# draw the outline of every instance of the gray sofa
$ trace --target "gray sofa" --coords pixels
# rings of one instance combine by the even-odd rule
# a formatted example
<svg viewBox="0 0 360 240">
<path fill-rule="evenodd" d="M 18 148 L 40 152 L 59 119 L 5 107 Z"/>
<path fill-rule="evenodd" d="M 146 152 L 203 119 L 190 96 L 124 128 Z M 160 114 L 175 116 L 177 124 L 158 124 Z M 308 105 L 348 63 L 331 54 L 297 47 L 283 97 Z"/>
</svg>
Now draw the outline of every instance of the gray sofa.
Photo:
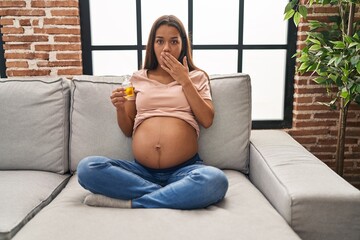
<svg viewBox="0 0 360 240">
<path fill-rule="evenodd" d="M 248 240 L 275 239 L 317 239 L 336 240 L 341 239 L 360 240 L 360 191 L 345 181 L 282 130 L 251 130 L 251 87 L 250 76 L 243 74 L 210 76 L 216 114 L 212 128 L 201 129 L 199 153 L 206 163 L 223 169 L 229 180 L 229 189 L 224 201 L 204 209 L 187 211 L 164 209 L 122 209 L 90 207 L 81 203 L 88 192 L 77 183 L 76 169 L 78 162 L 84 157 L 90 155 L 103 155 L 114 158 L 132 159 L 131 138 L 126 138 L 117 126 L 115 111 L 109 99 L 111 91 L 122 83 L 122 77 L 77 76 L 70 80 L 57 77 L 0 79 L 0 239 L 32 240 L 83 239 L 141 239 L 204 239 L 209 240 L 244 239 Z"/>
</svg>

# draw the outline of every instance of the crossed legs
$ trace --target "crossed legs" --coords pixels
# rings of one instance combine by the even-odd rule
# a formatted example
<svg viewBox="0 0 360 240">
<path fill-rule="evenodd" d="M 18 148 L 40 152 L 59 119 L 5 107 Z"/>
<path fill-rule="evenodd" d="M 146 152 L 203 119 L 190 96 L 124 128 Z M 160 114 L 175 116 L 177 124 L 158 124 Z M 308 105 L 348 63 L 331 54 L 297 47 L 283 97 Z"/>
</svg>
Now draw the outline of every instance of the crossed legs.
<svg viewBox="0 0 360 240">
<path fill-rule="evenodd" d="M 192 164 L 175 170 L 176 171 L 152 172 L 140 165 L 134 161 L 114 160 L 104 157 L 94 156 L 83 159 L 79 164 L 77 171 L 79 183 L 84 187 L 96 195 L 87 197 L 89 205 L 116 207 L 149 208 L 159 208 L 192 209 L 206 207 L 219 201 L 224 197 L 228 187 L 228 182 L 224 173 L 219 169 L 199 163 Z"/>
</svg>

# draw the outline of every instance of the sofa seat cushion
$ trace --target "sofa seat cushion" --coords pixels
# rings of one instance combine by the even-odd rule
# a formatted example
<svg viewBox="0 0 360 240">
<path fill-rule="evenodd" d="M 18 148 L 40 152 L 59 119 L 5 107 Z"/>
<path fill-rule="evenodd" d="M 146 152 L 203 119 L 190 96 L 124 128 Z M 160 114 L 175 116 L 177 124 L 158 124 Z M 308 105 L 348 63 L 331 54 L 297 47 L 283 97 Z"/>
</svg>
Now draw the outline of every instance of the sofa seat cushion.
<svg viewBox="0 0 360 240">
<path fill-rule="evenodd" d="M 132 160 L 131 139 L 124 136 L 117 124 L 115 109 L 111 103 L 110 99 L 111 91 L 120 86 L 124 76 L 112 77 L 86 76 L 75 76 L 72 81 L 71 118 L 70 153 L 71 170 L 76 171 L 77 164 L 81 159 L 90 155 L 101 155 L 116 159 Z M 251 92 L 250 77 L 245 74 L 237 73 L 228 75 L 214 75 L 210 77 L 211 83 L 213 101 L 215 109 L 215 116 L 213 124 L 210 128 L 206 129 L 201 128 L 199 139 L 199 152 L 201 157 L 205 163 L 223 169 L 239 170 L 246 174 L 248 173 L 249 151 L 249 141 L 251 126 Z"/>
<path fill-rule="evenodd" d="M 76 174 L 72 177 L 66 187 L 53 202 L 46 207 L 37 215 L 15 236 L 14 240 L 55 240 L 72 239 L 83 240 L 87 239 L 98 240 L 108 239 L 149 240 L 169 239 L 173 240 L 210 239 L 224 240 L 245 239 L 250 240 L 273 239 L 282 240 L 300 239 L 264 197 L 250 182 L 245 175 L 237 171 L 231 170 L 225 170 L 226 175 L 229 179 L 229 189 L 225 198 L 222 202 L 204 209 L 187 211 L 167 209 L 127 209 L 90 207 L 82 203 L 84 198 L 89 192 L 85 190 L 78 184 Z"/>
<path fill-rule="evenodd" d="M 0 239 L 9 239 L 24 225 L 45 206 L 54 199 L 57 194 L 61 191 L 69 179 L 69 175 L 62 175 L 50 172 L 36 171 L 0 171 Z"/>
<path fill-rule="evenodd" d="M 69 80 L 57 77 L 26 77 L 18 78 L 0 79 L 0 124 L 1 128 L 0 141 L 0 170 L 40 170 L 61 173 L 68 172 L 68 148 L 69 126 L 69 107 L 70 95 Z"/>
</svg>

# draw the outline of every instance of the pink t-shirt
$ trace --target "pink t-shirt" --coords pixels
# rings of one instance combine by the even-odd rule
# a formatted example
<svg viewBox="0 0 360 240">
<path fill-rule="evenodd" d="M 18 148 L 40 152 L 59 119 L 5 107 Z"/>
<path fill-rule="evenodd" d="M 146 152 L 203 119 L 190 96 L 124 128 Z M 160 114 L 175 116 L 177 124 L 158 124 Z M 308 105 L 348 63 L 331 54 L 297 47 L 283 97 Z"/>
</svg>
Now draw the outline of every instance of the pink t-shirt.
<svg viewBox="0 0 360 240">
<path fill-rule="evenodd" d="M 138 126 L 145 120 L 152 117 L 159 116 L 175 117 L 183 120 L 191 125 L 196 130 L 198 137 L 200 131 L 199 126 L 192 111 L 180 84 L 175 81 L 168 84 L 163 84 L 155 80 L 147 78 L 147 69 L 142 69 L 133 74 L 130 80 L 135 88 L 136 100 L 136 107 L 137 113 L 135 120 L 133 132 L 135 132 Z M 197 70 L 189 72 L 190 79 L 202 98 L 212 100 L 207 75 L 204 72 Z"/>
</svg>

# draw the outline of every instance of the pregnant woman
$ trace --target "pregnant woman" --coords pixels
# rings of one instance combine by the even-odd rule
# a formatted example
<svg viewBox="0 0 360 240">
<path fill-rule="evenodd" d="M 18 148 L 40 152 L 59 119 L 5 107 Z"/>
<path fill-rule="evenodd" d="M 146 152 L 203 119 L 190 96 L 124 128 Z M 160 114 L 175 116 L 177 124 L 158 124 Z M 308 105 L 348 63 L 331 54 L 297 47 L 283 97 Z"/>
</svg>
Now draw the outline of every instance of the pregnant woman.
<svg viewBox="0 0 360 240">
<path fill-rule="evenodd" d="M 214 167 L 204 165 L 198 153 L 199 124 L 206 128 L 211 127 L 214 116 L 214 110 L 211 98 L 211 91 L 207 74 L 195 66 L 192 60 L 190 43 L 183 25 L 179 19 L 171 15 L 167 15 L 159 18 L 155 21 L 150 32 L 146 52 L 144 68 L 134 73 L 130 80 L 135 89 L 135 97 L 127 96 L 123 88 L 116 89 L 111 96 L 111 101 L 116 109 L 118 125 L 125 135 L 133 138 L 132 146 L 135 161 L 117 160 L 99 156 L 88 157 L 80 161 L 77 169 L 79 184 L 93 193 L 85 197 L 84 203 L 91 206 L 134 208 L 163 208 L 188 209 L 203 208 L 218 202 L 224 198 L 228 187 L 228 182 L 224 172 Z"/>
</svg>

